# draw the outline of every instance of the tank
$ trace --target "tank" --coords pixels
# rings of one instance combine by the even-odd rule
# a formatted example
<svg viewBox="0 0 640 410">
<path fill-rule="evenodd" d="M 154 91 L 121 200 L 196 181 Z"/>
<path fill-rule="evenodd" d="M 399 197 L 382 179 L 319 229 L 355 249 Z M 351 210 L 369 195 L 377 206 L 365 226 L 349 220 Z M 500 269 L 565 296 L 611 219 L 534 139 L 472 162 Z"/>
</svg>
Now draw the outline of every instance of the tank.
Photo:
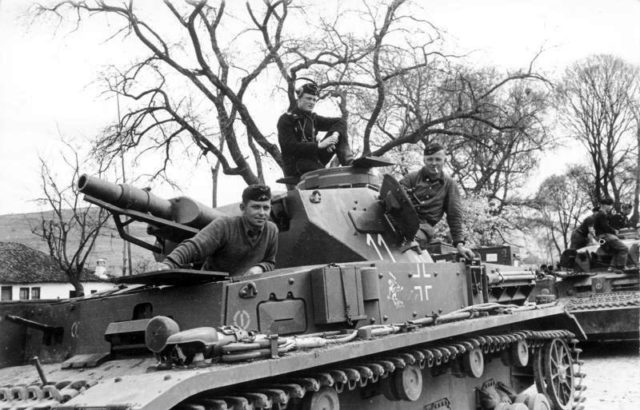
<svg viewBox="0 0 640 410">
<path fill-rule="evenodd" d="M 638 340 L 640 336 L 638 323 L 640 323 L 640 285 L 638 265 L 638 258 L 640 246 L 640 232 L 628 228 L 619 231 L 619 235 L 629 250 L 629 264 L 633 268 L 612 273 L 608 269 L 610 257 L 600 244 L 592 245 L 576 250 L 568 250 L 563 253 L 558 269 L 545 268 L 541 269 L 536 288 L 530 297 L 546 300 L 554 297 L 567 306 L 567 309 L 575 315 L 590 341 Z"/>
<path fill-rule="evenodd" d="M 575 318 L 558 302 L 535 304 L 526 301 L 535 285 L 535 273 L 515 267 L 491 266 L 480 262 L 435 261 L 412 240 L 418 227 L 418 218 L 406 193 L 392 176 L 378 176 L 374 168 L 362 166 L 318 170 L 305 175 L 293 190 L 272 197 L 272 218 L 280 230 L 276 270 L 248 277 L 229 277 L 228 273 L 188 269 L 149 272 L 120 278 L 114 290 L 70 300 L 0 303 L 0 409 L 174 409 L 178 410 L 245 409 L 511 409 L 582 409 L 584 386 L 577 344 L 585 335 Z M 162 256 L 178 243 L 196 233 L 206 222 L 224 215 L 221 209 L 212 210 L 185 198 L 167 200 L 153 196 L 150 192 L 85 176 L 79 181 L 86 200 L 110 211 L 123 238 Z M 133 221 L 146 222 L 154 241 L 132 237 L 122 228 Z"/>
</svg>

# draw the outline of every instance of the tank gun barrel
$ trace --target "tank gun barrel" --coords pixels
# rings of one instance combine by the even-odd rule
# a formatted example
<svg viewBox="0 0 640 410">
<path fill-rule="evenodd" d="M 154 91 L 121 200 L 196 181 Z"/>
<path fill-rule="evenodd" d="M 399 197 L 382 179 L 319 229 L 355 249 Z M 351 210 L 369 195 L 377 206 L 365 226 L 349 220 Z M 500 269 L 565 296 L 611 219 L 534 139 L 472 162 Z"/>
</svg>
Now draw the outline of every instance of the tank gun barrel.
<svg viewBox="0 0 640 410">
<path fill-rule="evenodd" d="M 182 197 L 167 199 L 154 195 L 148 189 L 141 189 L 128 184 L 116 184 L 102 180 L 98 178 L 83 174 L 78 181 L 78 187 L 80 192 L 123 209 L 147 213 L 159 218 L 196 228 L 202 228 L 216 218 L 225 214 L 187 197 Z"/>
</svg>

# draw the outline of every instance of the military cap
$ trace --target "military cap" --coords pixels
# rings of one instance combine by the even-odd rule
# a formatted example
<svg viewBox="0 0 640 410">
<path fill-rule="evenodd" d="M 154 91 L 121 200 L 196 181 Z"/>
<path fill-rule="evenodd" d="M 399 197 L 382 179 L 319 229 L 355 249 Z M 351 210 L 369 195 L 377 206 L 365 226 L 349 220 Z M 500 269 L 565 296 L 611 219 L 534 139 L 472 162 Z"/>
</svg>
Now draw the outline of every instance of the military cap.
<svg viewBox="0 0 640 410">
<path fill-rule="evenodd" d="M 261 184 L 253 184 L 245 188 L 242 194 L 242 200 L 244 204 L 251 200 L 258 201 L 266 201 L 271 199 L 271 191 L 269 186 Z"/>
<path fill-rule="evenodd" d="M 425 147 L 423 155 L 430 155 L 435 154 L 435 153 L 444 149 L 444 147 L 440 144 L 436 142 L 431 142 L 433 143 L 428 143 Z"/>
<path fill-rule="evenodd" d="M 614 203 L 614 201 L 610 198 L 603 198 L 598 202 L 602 205 L 613 205 Z"/>
<path fill-rule="evenodd" d="M 308 94 L 316 96 L 320 95 L 319 94 L 318 88 L 316 83 L 314 82 L 310 82 L 304 84 L 298 88 L 296 90 L 296 94 L 298 98 L 302 96 L 304 94 Z"/>
</svg>

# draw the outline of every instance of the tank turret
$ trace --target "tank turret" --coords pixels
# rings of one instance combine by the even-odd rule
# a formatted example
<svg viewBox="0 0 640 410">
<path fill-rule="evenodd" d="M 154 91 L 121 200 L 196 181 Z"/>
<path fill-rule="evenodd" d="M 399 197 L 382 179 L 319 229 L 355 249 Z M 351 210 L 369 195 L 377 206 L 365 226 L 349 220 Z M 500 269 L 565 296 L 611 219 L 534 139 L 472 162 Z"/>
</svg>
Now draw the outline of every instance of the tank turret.
<svg viewBox="0 0 640 410">
<path fill-rule="evenodd" d="M 412 240 L 418 228 L 417 214 L 404 190 L 392 176 L 378 176 L 371 168 L 343 167 L 315 171 L 304 175 L 294 189 L 272 197 L 272 219 L 280 229 L 276 270 L 256 275 L 230 278 L 227 273 L 188 269 L 165 270 L 122 277 L 114 290 L 78 299 L 1 304 L 0 336 L 12 347 L 0 355 L 0 408 L 194 409 L 337 409 L 341 408 L 400 409 L 450 408 L 471 410 L 522 409 L 533 403 L 546 408 L 571 409 L 580 404 L 583 387 L 577 343 L 584 333 L 573 317 L 555 303 L 534 305 L 525 301 L 534 285 L 535 273 L 515 267 L 497 267 L 474 261 L 435 261 Z M 224 213 L 198 205 L 183 216 L 188 199 L 163 199 L 127 185 L 115 185 L 85 176 L 80 180 L 85 199 L 111 212 L 123 238 L 155 252 L 168 253 L 167 243 L 176 243 L 196 233 L 210 220 Z M 128 235 L 122 227 L 134 220 L 147 223 L 158 244 L 151 244 Z M 534 383 L 540 392 L 527 390 Z"/>
</svg>

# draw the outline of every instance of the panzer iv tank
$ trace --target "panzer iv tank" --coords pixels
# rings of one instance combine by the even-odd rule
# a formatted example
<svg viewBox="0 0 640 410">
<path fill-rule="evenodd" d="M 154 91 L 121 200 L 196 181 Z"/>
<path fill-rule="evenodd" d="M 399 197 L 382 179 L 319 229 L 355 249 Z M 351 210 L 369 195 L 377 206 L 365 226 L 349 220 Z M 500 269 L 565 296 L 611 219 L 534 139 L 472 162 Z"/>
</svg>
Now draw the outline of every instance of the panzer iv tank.
<svg viewBox="0 0 640 410">
<path fill-rule="evenodd" d="M 272 219 L 280 229 L 276 270 L 249 277 L 230 277 L 224 272 L 206 272 L 194 267 L 122 277 L 114 290 L 69 300 L 1 303 L 0 340 L 0 409 L 174 409 L 178 410 L 303 409 L 464 409 L 468 410 L 581 409 L 584 396 L 577 340 L 585 338 L 579 323 L 560 305 L 526 303 L 535 281 L 534 273 L 504 266 L 497 272 L 478 262 L 435 262 L 412 241 L 419 222 L 406 194 L 392 176 L 378 177 L 370 168 L 344 167 L 308 172 L 293 190 L 273 197 Z M 222 213 L 185 198 L 167 200 L 128 185 L 116 185 L 84 175 L 79 182 L 86 200 L 110 211 L 123 238 L 162 256 Z M 123 228 L 133 221 L 146 222 L 154 241 L 132 236 Z"/>
</svg>

